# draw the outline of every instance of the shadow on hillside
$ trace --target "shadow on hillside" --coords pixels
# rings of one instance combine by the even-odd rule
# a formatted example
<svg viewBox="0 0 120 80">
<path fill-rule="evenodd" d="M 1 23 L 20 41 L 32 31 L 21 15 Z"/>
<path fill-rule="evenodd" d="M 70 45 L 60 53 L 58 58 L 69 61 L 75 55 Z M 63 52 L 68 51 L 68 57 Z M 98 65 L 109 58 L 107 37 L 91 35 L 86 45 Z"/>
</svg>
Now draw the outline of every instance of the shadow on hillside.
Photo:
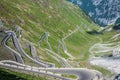
<svg viewBox="0 0 120 80">
<path fill-rule="evenodd" d="M 103 33 L 101 32 L 99 32 L 95 30 L 91 30 L 93 31 L 87 31 L 85 32 L 91 35 L 99 35 Z"/>
<path fill-rule="evenodd" d="M 113 30 L 120 30 L 120 24 L 119 24 L 115 26 L 113 26 Z"/>
<path fill-rule="evenodd" d="M 0 70 L 0 80 L 27 80 L 23 78 L 15 75 L 15 74 L 8 73 L 8 72 L 1 69 Z"/>
</svg>

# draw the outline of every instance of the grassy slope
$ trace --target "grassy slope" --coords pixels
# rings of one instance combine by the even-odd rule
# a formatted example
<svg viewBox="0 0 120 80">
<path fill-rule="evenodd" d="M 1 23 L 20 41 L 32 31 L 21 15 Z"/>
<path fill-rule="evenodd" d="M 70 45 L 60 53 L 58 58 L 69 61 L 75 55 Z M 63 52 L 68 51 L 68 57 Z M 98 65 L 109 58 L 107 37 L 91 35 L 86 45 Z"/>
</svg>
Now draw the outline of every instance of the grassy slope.
<svg viewBox="0 0 120 80">
<path fill-rule="evenodd" d="M 62 39 L 65 36 L 77 28 L 75 27 L 78 26 L 80 27 L 80 30 L 79 30 L 65 40 L 66 46 L 67 44 L 68 52 L 70 53 L 74 56 L 76 57 L 76 61 L 85 61 L 89 58 L 89 54 L 88 49 L 94 44 L 98 42 L 99 42 L 98 35 L 90 35 L 85 32 L 88 30 L 94 30 L 92 29 L 98 30 L 99 28 L 98 26 L 90 21 L 88 17 L 86 17 L 84 13 L 76 6 L 64 0 L 8 0 L 1 0 L 0 3 L 0 17 L 6 24 L 7 28 L 12 29 L 14 30 L 14 26 L 15 24 L 20 25 L 23 31 L 23 37 L 33 43 L 37 50 L 37 51 L 44 60 L 56 63 L 58 66 L 57 62 L 50 57 L 43 51 L 38 47 L 35 45 L 39 38 L 41 34 L 45 32 L 49 32 L 50 33 L 49 40 L 50 43 L 55 53 L 56 51 L 57 53 L 58 39 Z M 101 35 L 99 36 L 103 38 L 103 40 L 108 40 L 109 37 L 113 35 L 113 34 L 114 33 L 110 32 L 105 35 Z M 41 47 L 44 48 L 49 48 L 44 40 L 41 44 Z M 62 53 L 64 57 L 65 55 L 66 59 L 68 57 L 63 53 Z M 60 51 L 63 52 L 62 50 Z"/>
<path fill-rule="evenodd" d="M 53 49 L 56 53 L 58 43 L 58 39 L 62 39 L 64 36 L 68 34 L 75 29 L 77 25 L 80 26 L 80 30 L 82 31 L 78 31 L 73 35 L 67 39 L 66 40 L 67 47 L 69 52 L 75 56 L 80 56 L 80 54 L 88 54 L 88 52 L 82 48 L 86 47 L 88 49 L 89 46 L 86 45 L 86 43 L 95 40 L 93 39 L 98 40 L 90 36 L 89 38 L 89 36 L 84 30 L 88 29 L 89 28 L 85 26 L 90 26 L 91 24 L 90 20 L 85 19 L 87 18 L 84 14 L 79 8 L 64 0 L 60 1 L 62 0 L 35 0 L 37 1 L 31 0 L 15 0 L 17 1 L 11 0 L 13 1 L 2 0 L 0 3 L 1 5 L 2 3 L 2 7 L 0 7 L 1 12 L 0 13 L 1 18 L 9 25 L 13 26 L 14 24 L 15 23 L 19 25 L 20 25 L 23 30 L 23 37 L 34 43 L 36 43 L 43 32 L 48 32 L 50 33 L 49 42 L 50 42 Z M 94 24 L 92 23 L 93 26 L 89 27 L 91 29 L 97 29 L 98 27 Z M 49 48 L 48 47 L 44 41 L 41 45 L 42 47 L 47 48 Z M 80 50 L 84 51 L 86 52 L 81 52 Z M 91 44 L 92 43 L 88 44 L 91 45 Z"/>
</svg>

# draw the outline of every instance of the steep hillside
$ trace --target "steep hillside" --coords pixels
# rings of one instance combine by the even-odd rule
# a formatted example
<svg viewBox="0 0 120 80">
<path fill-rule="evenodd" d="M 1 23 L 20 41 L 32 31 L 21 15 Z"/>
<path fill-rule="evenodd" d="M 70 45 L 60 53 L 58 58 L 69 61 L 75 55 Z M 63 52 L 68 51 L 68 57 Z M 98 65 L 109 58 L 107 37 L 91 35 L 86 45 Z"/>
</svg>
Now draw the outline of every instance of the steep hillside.
<svg viewBox="0 0 120 80">
<path fill-rule="evenodd" d="M 69 37 L 65 39 L 65 42 L 69 52 L 74 56 L 78 58 L 80 58 L 82 54 L 83 58 L 82 56 L 83 59 L 85 55 L 87 60 L 88 56 L 88 51 L 83 48 L 89 49 L 88 48 L 90 47 L 87 45 L 92 45 L 91 41 L 99 40 L 97 38 L 88 34 L 86 34 L 86 30 L 94 30 L 99 28 L 86 16 L 85 15 L 79 8 L 64 0 L 61 1 L 57 0 L 48 0 L 50 1 L 44 0 L 26 0 L 20 1 L 22 0 L 10 1 L 3 0 L 0 2 L 1 6 L 0 8 L 1 10 L 0 15 L 2 20 L 4 21 L 6 26 L 9 26 L 6 28 L 11 29 L 15 30 L 14 29 L 14 25 L 19 25 L 22 29 L 23 35 L 22 33 L 23 38 L 24 38 L 30 41 L 35 44 L 36 44 L 39 39 L 41 34 L 45 32 L 49 32 L 49 42 L 54 52 L 57 52 L 58 42 L 58 40 L 61 40 L 66 36 L 70 34 L 77 28 L 80 28 L 74 32 L 73 33 L 72 35 L 68 36 Z M 48 48 L 48 46 L 44 40 L 42 43 L 41 41 L 41 47 L 44 48 Z M 66 57 L 68 56 L 64 54 L 62 50 L 63 56 L 67 56 Z M 40 53 L 39 51 L 38 49 L 38 53 Z M 82 50 L 83 52 L 80 51 Z"/>
<path fill-rule="evenodd" d="M 60 47 L 58 51 L 58 41 L 62 41 L 65 45 L 67 49 L 67 52 L 73 56 L 74 57 L 76 57 L 75 60 L 85 60 L 89 58 L 89 48 L 94 44 L 98 42 L 99 42 L 100 39 L 97 37 L 100 36 L 104 37 L 107 39 L 106 35 L 100 35 L 95 33 L 95 36 L 94 33 L 95 31 L 100 30 L 99 26 L 98 26 L 91 21 L 79 8 L 71 3 L 70 3 L 65 0 L 60 1 L 58 0 L 48 0 L 50 1 L 44 0 L 15 0 L 17 1 L 11 0 L 13 1 L 2 0 L 0 3 L 1 6 L 0 7 L 1 12 L 0 13 L 1 19 L 6 27 L 6 28 L 15 30 L 15 27 L 19 25 L 22 30 L 22 37 L 20 40 L 27 53 L 29 54 L 29 47 L 24 47 L 26 42 L 30 41 L 36 48 L 38 53 L 41 57 L 43 59 L 48 61 L 48 57 L 49 57 L 51 62 L 55 61 L 53 60 L 43 51 L 39 48 L 45 48 L 50 49 L 45 39 L 43 40 L 39 43 L 36 43 L 39 41 L 40 37 L 43 33 L 48 32 L 49 34 L 48 40 L 51 46 L 51 48 L 56 54 L 58 53 L 62 56 L 66 58 L 69 58 L 69 55 L 66 55 L 63 51 L 61 47 Z M 106 34 L 113 34 L 110 36 L 114 35 L 113 33 L 109 32 Z M 89 34 L 89 32 L 93 32 L 93 35 Z M 42 46 L 40 47 L 36 46 L 38 45 Z"/>
<path fill-rule="evenodd" d="M 103 52 L 97 52 L 99 50 L 95 48 L 98 48 L 102 51 L 103 49 L 98 47 L 100 47 L 101 46 L 94 47 L 94 44 L 99 43 L 103 43 L 107 44 L 111 43 L 115 43 L 120 39 L 111 39 L 114 35 L 120 33 L 110 28 L 112 27 L 111 26 L 107 27 L 104 29 L 102 29 L 97 25 L 89 19 L 89 17 L 85 15 L 83 11 L 77 6 L 76 6 L 69 2 L 65 0 L 1 0 L 0 3 L 0 18 L 2 23 L 3 21 L 4 28 L 7 30 L 11 30 L 15 31 L 16 27 L 19 27 L 22 31 L 22 37 L 20 38 L 19 39 L 22 46 L 26 52 L 26 53 L 30 55 L 29 44 L 30 43 L 35 46 L 36 49 L 40 59 L 41 59 L 48 62 L 55 63 L 57 67 L 61 67 L 61 65 L 53 58 L 48 50 L 50 50 L 54 53 L 59 55 L 63 57 L 74 67 L 85 67 L 92 68 L 88 60 L 89 59 L 91 54 L 94 53 L 98 55 L 99 56 Z M 12 46 L 13 45 L 8 42 L 8 45 Z M 112 47 L 116 44 L 112 45 L 109 45 Z M 2 46 L 0 46 L 0 51 L 2 48 Z M 90 49 L 94 50 L 93 53 Z M 27 61 L 25 60 L 28 65 L 29 63 Z M 111 52 L 107 53 L 111 55 Z M 2 38 L 0 38 L 2 40 L 3 36 Z"/>
</svg>

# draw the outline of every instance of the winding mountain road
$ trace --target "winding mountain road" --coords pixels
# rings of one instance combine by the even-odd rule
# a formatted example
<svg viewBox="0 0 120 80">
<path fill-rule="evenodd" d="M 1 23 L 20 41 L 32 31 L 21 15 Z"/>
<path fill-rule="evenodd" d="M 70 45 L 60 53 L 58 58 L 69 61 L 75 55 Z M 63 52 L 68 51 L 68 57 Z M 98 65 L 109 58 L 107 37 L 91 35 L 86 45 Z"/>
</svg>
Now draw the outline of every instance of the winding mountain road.
<svg viewBox="0 0 120 80">
<path fill-rule="evenodd" d="M 41 74 L 48 76 L 49 76 L 60 79 L 65 80 L 73 80 L 75 79 L 68 78 L 66 78 L 60 75 L 64 74 L 71 74 L 76 76 L 78 78 L 76 79 L 75 80 L 102 80 L 103 78 L 102 79 L 102 74 L 99 72 L 95 70 L 92 70 L 84 68 L 54 68 L 54 66 L 50 64 L 47 64 L 43 62 L 41 62 L 37 60 L 32 58 L 25 53 L 20 44 L 18 38 L 17 40 L 16 34 L 12 31 L 5 31 L 6 36 L 2 41 L 1 43 L 2 45 L 3 46 L 10 51 L 11 51 L 15 54 L 13 55 L 17 55 L 18 62 L 7 60 L 0 61 L 0 67 L 1 67 L 13 70 L 13 69 L 22 71 L 25 72 L 23 71 L 29 72 Z M 21 55 L 22 56 L 34 62 L 35 63 L 39 64 L 41 67 L 30 66 L 28 65 L 23 64 L 24 60 L 23 62 Z M 55 59 L 56 57 L 58 61 L 61 60 L 63 60 L 63 63 L 62 64 L 70 65 L 68 64 L 67 63 L 65 59 L 60 56 L 56 54 L 50 50 L 46 50 L 51 53 L 53 53 L 50 55 L 54 55 Z M 7 40 L 10 38 L 11 37 L 12 37 L 13 43 L 15 47 L 18 50 L 16 51 L 6 45 Z"/>
<path fill-rule="evenodd" d="M 46 63 L 41 62 L 34 59 L 29 56 L 24 52 L 24 50 L 22 49 L 21 45 L 20 45 L 19 40 L 17 38 L 16 34 L 13 31 L 5 31 L 5 33 L 8 36 L 4 38 L 2 41 L 2 45 L 7 49 L 15 53 L 15 54 L 17 54 L 17 57 L 19 55 L 19 53 L 21 54 L 21 56 L 25 57 L 26 58 L 34 62 L 39 65 L 43 67 L 54 67 L 54 65 L 51 65 L 51 64 L 45 64 Z M 18 52 L 15 51 L 16 51 L 12 49 L 6 45 L 6 41 L 12 36 L 13 43 Z M 19 59 L 18 57 L 17 59 Z M 18 52 L 20 52 L 18 53 Z M 20 61 L 21 62 L 21 61 Z"/>
<path fill-rule="evenodd" d="M 30 45 L 30 52 L 33 58 L 34 59 L 46 65 L 48 65 L 48 67 L 55 67 L 55 64 L 51 63 L 45 62 L 39 59 L 38 55 L 37 55 L 35 47 L 31 44 Z"/>
<path fill-rule="evenodd" d="M 7 34 L 3 40 L 2 39 L 1 45 L 10 51 L 13 52 L 13 53 L 15 57 L 17 62 L 24 64 L 24 62 L 20 54 L 11 48 L 6 45 L 6 41 L 11 37 L 11 33 Z"/>
<path fill-rule="evenodd" d="M 55 53 L 52 49 L 50 44 L 48 40 L 49 33 L 48 32 L 44 32 L 46 33 L 43 33 L 40 37 L 39 41 L 37 43 L 38 45 L 40 41 L 41 42 L 44 38 L 45 39 L 47 44 L 49 48 L 50 49 L 46 49 L 48 55 L 49 55 L 57 61 L 61 66 L 66 67 L 71 67 L 71 66 L 66 59 L 58 54 Z M 59 46 L 59 45 L 58 44 L 58 46 Z"/>
<path fill-rule="evenodd" d="M 17 69 L 18 70 L 31 72 L 36 73 L 42 74 L 48 76 L 55 77 L 53 78 L 58 78 L 64 80 L 72 80 L 74 79 L 68 78 L 64 78 L 66 77 L 61 76 L 61 74 L 71 74 L 76 76 L 78 78 L 74 80 L 103 80 L 102 79 L 102 74 L 99 72 L 94 70 L 90 70 L 85 68 L 48 68 L 36 67 L 23 64 L 18 63 L 13 61 L 5 60 L 4 61 L 0 61 L 0 66 L 5 68 L 12 69 Z"/>
</svg>

